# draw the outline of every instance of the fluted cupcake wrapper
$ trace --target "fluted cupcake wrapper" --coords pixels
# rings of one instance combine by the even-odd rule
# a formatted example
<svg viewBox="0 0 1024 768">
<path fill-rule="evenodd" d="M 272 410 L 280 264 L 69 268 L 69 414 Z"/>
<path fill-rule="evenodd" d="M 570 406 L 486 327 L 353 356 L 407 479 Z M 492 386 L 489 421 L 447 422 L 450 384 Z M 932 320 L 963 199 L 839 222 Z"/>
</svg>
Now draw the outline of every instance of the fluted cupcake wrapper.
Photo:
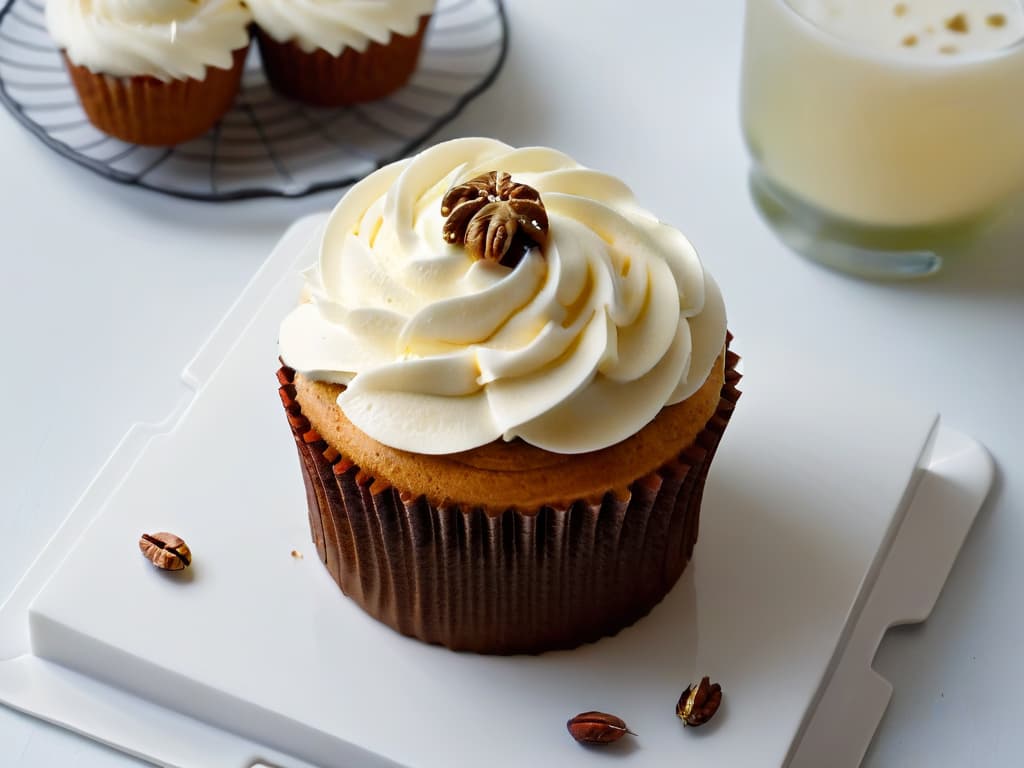
<svg viewBox="0 0 1024 768">
<path fill-rule="evenodd" d="M 306 485 L 311 529 L 318 554 L 341 589 L 369 614 L 406 635 L 454 649 L 498 654 L 529 653 L 569 648 L 613 634 L 647 614 L 675 584 L 690 559 L 698 535 L 700 504 L 708 469 L 738 397 L 737 355 L 728 351 L 726 377 L 717 411 L 691 445 L 655 472 L 634 481 L 624 499 L 609 491 L 599 503 L 578 502 L 529 510 L 508 509 L 499 514 L 453 506 L 435 506 L 368 475 L 329 446 L 309 424 L 295 399 L 294 370 L 279 370 L 280 393 L 297 446 Z"/>
<path fill-rule="evenodd" d="M 165 82 L 149 76 L 117 77 L 95 73 L 85 67 L 73 64 L 64 54 L 64 60 L 88 119 L 102 132 L 131 143 L 152 146 L 172 146 L 198 137 L 208 132 L 229 109 L 238 93 L 248 46 L 233 52 L 233 63 L 230 69 L 207 68 L 204 80 L 190 79 Z"/>
<path fill-rule="evenodd" d="M 288 97 L 318 106 L 335 107 L 376 100 L 384 97 L 405 85 L 415 71 L 430 17 L 424 16 L 416 33 L 410 36 L 393 35 L 387 44 L 372 42 L 363 53 L 347 47 L 337 57 L 322 49 L 307 52 L 294 42 L 279 42 L 257 27 L 257 39 L 265 71 L 272 87 Z"/>
</svg>

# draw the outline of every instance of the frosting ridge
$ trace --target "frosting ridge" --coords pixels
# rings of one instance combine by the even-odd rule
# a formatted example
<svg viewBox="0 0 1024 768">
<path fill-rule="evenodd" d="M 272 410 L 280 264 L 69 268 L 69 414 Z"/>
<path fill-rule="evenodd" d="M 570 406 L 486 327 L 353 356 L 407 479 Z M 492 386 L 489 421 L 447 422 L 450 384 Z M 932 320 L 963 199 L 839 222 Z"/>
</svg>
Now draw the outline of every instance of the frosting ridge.
<svg viewBox="0 0 1024 768">
<path fill-rule="evenodd" d="M 163 80 L 205 79 L 206 67 L 231 69 L 233 51 L 246 47 L 249 41 L 248 27 L 252 17 L 241 0 L 70 0 L 46 0 L 46 19 L 49 32 L 74 64 L 87 67 L 94 72 L 118 77 L 151 76 Z"/>
<path fill-rule="evenodd" d="M 393 34 L 411 36 L 417 32 L 421 17 L 432 13 L 437 0 L 247 0 L 259 27 L 279 43 L 295 42 L 307 54 L 321 48 L 336 57 L 347 47 L 363 53 L 372 42 L 387 44 Z"/>
<path fill-rule="evenodd" d="M 685 400 L 704 383 L 725 342 L 725 311 L 720 292 L 685 237 L 640 207 L 628 187 L 617 179 L 582 166 L 558 151 L 540 147 L 516 149 L 495 140 L 472 138 L 449 141 L 373 173 L 350 190 L 333 211 L 322 240 L 318 264 L 306 274 L 309 301 L 295 308 L 281 324 L 280 351 L 285 363 L 311 378 L 347 385 L 337 402 L 352 424 L 385 445 L 421 453 L 451 453 L 514 437 L 556 453 L 579 453 L 607 447 L 641 430 L 664 406 Z M 539 191 L 550 222 L 546 246 L 532 248 L 514 269 L 472 259 L 462 247 L 444 243 L 441 200 L 452 186 L 496 169 Z"/>
</svg>

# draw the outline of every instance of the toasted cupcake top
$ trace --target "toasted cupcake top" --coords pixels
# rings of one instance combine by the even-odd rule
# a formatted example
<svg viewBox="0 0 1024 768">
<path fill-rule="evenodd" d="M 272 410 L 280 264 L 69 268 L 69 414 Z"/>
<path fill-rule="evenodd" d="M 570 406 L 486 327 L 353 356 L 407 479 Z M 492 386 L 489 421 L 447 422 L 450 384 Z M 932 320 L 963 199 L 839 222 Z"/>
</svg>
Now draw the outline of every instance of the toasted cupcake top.
<svg viewBox="0 0 1024 768">
<path fill-rule="evenodd" d="M 542 147 L 515 149 L 493 139 L 473 138 L 445 142 L 373 173 L 350 190 L 333 210 L 322 240 L 318 264 L 306 274 L 308 299 L 289 314 L 280 329 L 280 351 L 284 361 L 310 379 L 345 384 L 337 403 L 351 423 L 384 445 L 425 454 L 446 454 L 516 437 L 550 452 L 570 454 L 597 450 L 617 443 L 644 428 L 664 406 L 685 400 L 703 385 L 725 342 L 726 316 L 721 294 L 686 238 L 639 206 L 627 185 L 612 177 L 584 167 L 564 154 Z"/>
<path fill-rule="evenodd" d="M 242 0 L 47 0 L 46 17 L 49 32 L 74 64 L 85 67 L 94 72 L 118 77 L 151 76 L 166 81 L 205 78 L 207 67 L 230 69 L 233 63 L 232 52 L 248 45 L 248 26 L 251 22 L 251 15 Z"/>
<path fill-rule="evenodd" d="M 257 23 L 264 32 L 280 43 L 295 42 L 303 51 L 312 52 L 319 48 L 337 57 L 347 47 L 363 53 L 372 42 L 387 44 L 393 35 L 410 36 L 417 32 L 421 17 L 433 12 L 436 0 L 247 0 Z"/>
</svg>

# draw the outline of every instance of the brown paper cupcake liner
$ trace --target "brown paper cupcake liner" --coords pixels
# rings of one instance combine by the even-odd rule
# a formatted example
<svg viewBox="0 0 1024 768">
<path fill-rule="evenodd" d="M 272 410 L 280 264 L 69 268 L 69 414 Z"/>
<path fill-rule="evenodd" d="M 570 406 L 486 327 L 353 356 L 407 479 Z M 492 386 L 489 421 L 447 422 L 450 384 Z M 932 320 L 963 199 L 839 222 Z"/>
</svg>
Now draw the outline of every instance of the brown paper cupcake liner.
<svg viewBox="0 0 1024 768">
<path fill-rule="evenodd" d="M 150 146 L 172 146 L 198 137 L 208 132 L 229 109 L 238 93 L 248 47 L 234 51 L 231 70 L 208 67 L 204 80 L 188 79 L 165 82 L 149 76 L 116 77 L 95 73 L 85 67 L 73 64 L 64 54 L 64 60 L 88 119 L 102 132 L 131 143 Z"/>
<path fill-rule="evenodd" d="M 456 506 L 434 506 L 368 475 L 327 445 L 302 414 L 295 396 L 294 371 L 284 366 L 278 373 L 280 394 L 298 449 L 306 487 L 312 535 L 320 558 L 343 591 L 372 616 L 404 634 L 454 649 L 497 654 L 528 653 L 571 648 L 615 633 L 646 615 L 675 584 L 691 557 L 698 536 L 700 504 L 708 469 L 739 396 L 738 356 L 727 351 L 725 380 L 716 412 L 692 444 L 658 470 L 633 482 L 625 499 L 609 491 L 599 503 L 578 502 L 529 510 L 508 509 L 500 514 Z"/>
<path fill-rule="evenodd" d="M 322 49 L 306 53 L 294 42 L 279 43 L 257 27 L 257 39 L 265 71 L 272 86 L 287 97 L 318 106 L 331 107 L 348 105 L 380 99 L 405 85 L 415 71 L 430 17 L 424 16 L 416 33 L 410 36 L 393 35 L 387 44 L 371 43 L 363 53 L 347 47 L 338 57 Z"/>
</svg>

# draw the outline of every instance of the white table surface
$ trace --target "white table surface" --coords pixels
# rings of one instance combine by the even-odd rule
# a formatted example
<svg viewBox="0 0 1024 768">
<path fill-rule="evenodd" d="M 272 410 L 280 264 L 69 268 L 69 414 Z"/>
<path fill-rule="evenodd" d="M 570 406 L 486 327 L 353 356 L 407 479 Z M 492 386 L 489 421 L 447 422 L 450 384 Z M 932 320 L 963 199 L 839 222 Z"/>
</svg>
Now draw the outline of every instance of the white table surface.
<svg viewBox="0 0 1024 768">
<path fill-rule="evenodd" d="M 794 386 L 813 386 L 816 365 L 839 366 L 937 405 L 949 423 L 986 443 L 999 465 L 996 483 L 932 616 L 926 624 L 892 631 L 884 642 L 875 667 L 895 685 L 894 699 L 864 765 L 889 766 L 1017 765 L 1024 757 L 1019 698 L 1024 676 L 1024 619 L 1019 609 L 1024 570 L 1018 542 L 1024 541 L 1024 408 L 1015 398 L 1024 381 L 1024 358 L 1017 351 L 1024 321 L 1024 203 L 1012 209 L 937 278 L 909 285 L 864 283 L 828 272 L 789 254 L 763 225 L 745 196 L 747 159 L 740 140 L 736 105 L 742 7 L 740 0 L 622 3 L 615 0 L 511 0 L 512 47 L 506 67 L 496 84 L 437 137 L 490 134 L 515 144 L 549 144 L 627 180 L 650 208 L 688 233 L 725 290 L 737 349 L 786 345 L 804 351 L 805 369 L 793 371 Z M 0 114 L 0 261 L 0 326 L 5 354 L 0 399 L 6 406 L 0 438 L 0 599 L 10 591 L 132 422 L 159 419 L 171 410 L 180 392 L 177 376 L 292 219 L 333 205 L 339 193 L 326 192 L 300 201 L 271 200 L 217 205 L 180 201 L 106 181 L 54 155 L 6 114 Z M 70 765 L 97 768 L 137 765 L 137 761 L 0 707 L 0 765 L 16 768 Z"/>
</svg>

